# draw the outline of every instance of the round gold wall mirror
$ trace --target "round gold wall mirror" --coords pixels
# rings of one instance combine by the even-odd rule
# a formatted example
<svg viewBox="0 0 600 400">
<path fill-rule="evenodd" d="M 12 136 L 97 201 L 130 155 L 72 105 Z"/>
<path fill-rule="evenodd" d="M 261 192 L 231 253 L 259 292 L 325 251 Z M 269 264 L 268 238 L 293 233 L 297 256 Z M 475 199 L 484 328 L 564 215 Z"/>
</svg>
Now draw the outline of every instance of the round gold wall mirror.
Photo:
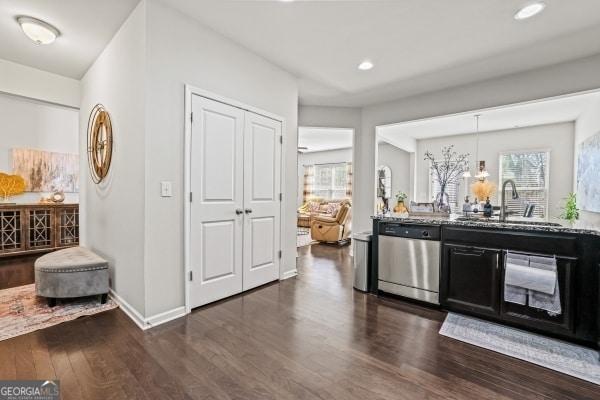
<svg viewBox="0 0 600 400">
<path fill-rule="evenodd" d="M 92 178 L 96 184 L 100 182 L 107 176 L 111 164 L 113 145 L 113 141 L 112 126 L 110 116 L 102 104 L 97 104 L 91 111 L 88 123 L 87 138 L 87 143 L 88 161 Z"/>
</svg>

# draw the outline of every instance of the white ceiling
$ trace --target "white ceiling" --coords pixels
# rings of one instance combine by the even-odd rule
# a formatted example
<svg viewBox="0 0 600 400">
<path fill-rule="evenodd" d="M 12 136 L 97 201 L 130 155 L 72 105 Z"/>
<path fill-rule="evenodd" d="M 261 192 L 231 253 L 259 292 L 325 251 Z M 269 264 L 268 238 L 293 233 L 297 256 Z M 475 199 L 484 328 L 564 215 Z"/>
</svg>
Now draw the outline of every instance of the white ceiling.
<svg viewBox="0 0 600 400">
<path fill-rule="evenodd" d="M 518 8 L 531 0 L 417 0 L 311 1 L 211 1 L 163 0 L 169 4 L 295 75 L 299 80 L 300 103 L 315 105 L 361 106 L 477 81 L 600 53 L 598 41 L 600 34 L 600 0 L 545 0 L 547 6 L 542 13 L 528 20 L 518 21 L 512 18 Z M 367 57 L 376 64 L 372 71 L 359 71 L 356 66 Z"/>
<path fill-rule="evenodd" d="M 298 148 L 299 152 L 306 153 L 331 150 L 345 148 L 351 148 L 353 145 L 353 129 L 335 128 L 323 128 L 299 127 L 298 132 Z"/>
<path fill-rule="evenodd" d="M 79 80 L 85 73 L 140 0 L 0 0 L 0 58 L 5 60 Z M 25 36 L 15 18 L 22 15 L 41 19 L 59 29 L 60 37 L 51 45 L 38 45 Z"/>
<path fill-rule="evenodd" d="M 530 0 L 412 0 L 321 1 L 299 0 L 293 2 L 241 0 L 160 0 L 293 74 L 299 81 L 299 104 L 360 107 L 554 64 L 600 53 L 600 0 L 546 0 L 546 9 L 539 15 L 524 21 L 516 21 L 512 17 L 516 10 Z M 0 0 L 0 58 L 76 79 L 80 79 L 140 0 Z M 62 34 L 51 46 L 36 45 L 23 35 L 15 19 L 19 15 L 29 15 L 55 25 Z M 534 123 L 549 123 L 556 113 L 542 110 Z M 365 58 L 372 60 L 376 67 L 369 71 L 359 71 L 356 65 Z M 531 125 L 533 120 L 527 121 L 511 116 L 508 122 L 517 125 Z M 451 130 L 456 133 L 464 132 L 472 116 Z M 486 115 L 485 124 L 492 118 Z"/>
</svg>

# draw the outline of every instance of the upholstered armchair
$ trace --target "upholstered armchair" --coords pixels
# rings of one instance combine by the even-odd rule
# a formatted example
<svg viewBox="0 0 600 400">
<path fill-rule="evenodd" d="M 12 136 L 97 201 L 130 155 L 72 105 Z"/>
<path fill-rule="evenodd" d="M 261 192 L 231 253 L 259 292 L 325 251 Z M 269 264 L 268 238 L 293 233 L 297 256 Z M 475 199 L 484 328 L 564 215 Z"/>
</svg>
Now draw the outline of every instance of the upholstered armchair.
<svg viewBox="0 0 600 400">
<path fill-rule="evenodd" d="M 328 242 L 339 242 L 350 238 L 351 234 L 352 207 L 348 201 L 344 202 L 333 216 L 316 214 L 311 215 L 310 225 L 311 227 L 311 236 L 313 240 Z"/>
</svg>

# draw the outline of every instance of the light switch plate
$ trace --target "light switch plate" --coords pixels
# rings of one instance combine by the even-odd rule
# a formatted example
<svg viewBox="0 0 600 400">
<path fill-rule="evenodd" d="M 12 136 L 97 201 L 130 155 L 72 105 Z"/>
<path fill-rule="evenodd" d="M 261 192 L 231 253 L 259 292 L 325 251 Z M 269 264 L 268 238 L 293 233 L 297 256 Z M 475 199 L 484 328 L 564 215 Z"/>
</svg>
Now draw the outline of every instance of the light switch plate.
<svg viewBox="0 0 600 400">
<path fill-rule="evenodd" d="M 161 184 L 161 196 L 164 197 L 171 197 L 172 195 L 172 183 L 169 181 L 162 181 Z"/>
</svg>

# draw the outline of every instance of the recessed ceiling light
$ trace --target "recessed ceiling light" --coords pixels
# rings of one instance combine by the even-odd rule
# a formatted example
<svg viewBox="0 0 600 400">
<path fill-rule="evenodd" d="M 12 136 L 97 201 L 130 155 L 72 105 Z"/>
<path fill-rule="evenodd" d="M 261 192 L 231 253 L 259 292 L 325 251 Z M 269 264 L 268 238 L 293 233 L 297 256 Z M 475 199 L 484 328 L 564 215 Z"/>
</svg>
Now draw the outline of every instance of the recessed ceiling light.
<svg viewBox="0 0 600 400">
<path fill-rule="evenodd" d="M 373 68 L 374 66 L 374 65 L 371 61 L 367 60 L 365 60 L 358 65 L 358 69 L 363 70 L 369 70 Z"/>
<path fill-rule="evenodd" d="M 514 18 L 517 20 L 521 20 L 529 18 L 534 16 L 541 12 L 545 7 L 545 2 L 534 2 L 536 3 L 531 3 L 525 6 L 524 6 L 515 13 Z"/>
<path fill-rule="evenodd" d="M 58 30 L 51 25 L 43 21 L 34 18 L 23 16 L 19 16 L 17 20 L 26 35 L 32 40 L 39 44 L 49 44 L 55 41 L 59 34 Z"/>
</svg>

